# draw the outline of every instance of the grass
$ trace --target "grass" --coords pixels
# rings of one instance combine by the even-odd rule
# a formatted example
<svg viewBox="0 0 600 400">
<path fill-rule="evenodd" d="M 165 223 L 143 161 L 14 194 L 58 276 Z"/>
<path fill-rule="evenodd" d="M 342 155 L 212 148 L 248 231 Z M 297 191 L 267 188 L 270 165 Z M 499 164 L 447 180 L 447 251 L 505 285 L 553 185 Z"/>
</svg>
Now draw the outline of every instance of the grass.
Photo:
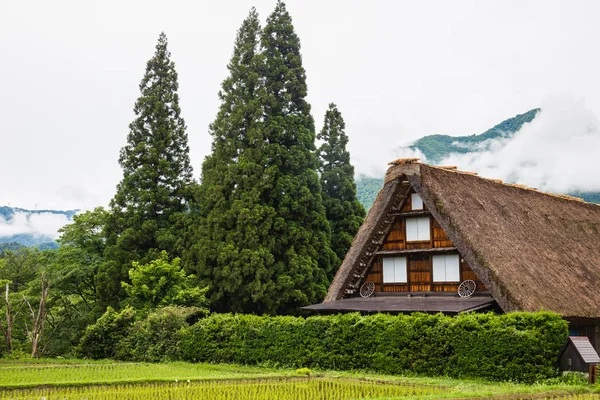
<svg viewBox="0 0 600 400">
<path fill-rule="evenodd" d="M 591 386 L 583 383 L 569 384 L 556 382 L 527 385 L 512 383 L 498 383 L 480 380 L 475 380 L 410 376 L 392 376 L 361 372 L 311 371 L 310 379 L 294 370 L 219 364 L 195 364 L 182 362 L 159 364 L 137 363 L 120 363 L 111 361 L 59 360 L 12 361 L 0 359 L 0 399 L 52 398 L 71 399 L 79 398 L 100 399 L 120 398 L 129 399 L 167 398 L 264 399 L 355 399 L 379 398 L 444 399 L 473 397 L 492 398 L 507 400 L 526 398 L 543 399 L 549 397 L 571 400 L 600 400 L 600 385 Z"/>
<path fill-rule="evenodd" d="M 53 360 L 41 360 L 33 363 L 21 362 L 0 362 L 0 388 L 25 388 L 45 385 L 60 386 L 71 386 L 112 384 L 163 382 L 208 380 L 215 379 L 236 379 L 279 378 L 294 375 L 296 371 L 232 365 L 202 364 L 197 364 L 178 362 L 161 364 L 139 363 L 91 362 L 83 362 L 76 360 L 62 360 L 56 364 Z"/>
<path fill-rule="evenodd" d="M 159 399 L 163 398 L 224 400 L 235 399 L 262 400 L 313 400 L 330 399 L 343 400 L 358 399 L 422 397 L 441 392 L 439 388 L 392 384 L 384 384 L 379 382 L 347 379 L 305 378 L 289 379 L 259 379 L 243 381 L 210 381 L 131 385 L 94 386 L 51 388 L 40 388 L 6 392 L 0 395 L 0 399 L 8 398 L 13 399 L 49 399 L 53 398 L 66 399 L 82 398 L 89 399 Z"/>
</svg>

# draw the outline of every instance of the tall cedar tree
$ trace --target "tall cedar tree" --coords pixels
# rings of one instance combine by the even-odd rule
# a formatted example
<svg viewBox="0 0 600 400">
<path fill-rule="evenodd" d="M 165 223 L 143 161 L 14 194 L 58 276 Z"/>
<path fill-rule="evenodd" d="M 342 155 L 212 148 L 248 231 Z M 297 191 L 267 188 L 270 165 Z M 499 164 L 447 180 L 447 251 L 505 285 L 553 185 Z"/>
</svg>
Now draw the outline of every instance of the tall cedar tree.
<svg viewBox="0 0 600 400">
<path fill-rule="evenodd" d="M 264 169 L 263 184 L 261 188 L 260 201 L 274 208 L 276 217 L 266 239 L 275 261 L 272 267 L 273 279 L 268 289 L 271 303 L 267 305 L 267 312 L 291 312 L 300 306 L 322 300 L 328 285 L 328 276 L 338 261 L 330 246 L 330 228 L 322 201 L 315 142 L 314 120 L 310 114 L 310 106 L 305 99 L 307 92 L 306 76 L 300 53 L 300 41 L 294 30 L 291 18 L 283 2 L 279 1 L 268 19 L 261 38 L 261 48 L 264 59 L 264 76 L 266 92 L 264 118 L 264 147 L 261 153 Z"/>
<path fill-rule="evenodd" d="M 98 292 L 104 305 L 115 305 L 126 296 L 120 281 L 128 281 L 128 271 L 132 266 L 132 261 L 144 263 L 159 257 L 162 250 L 166 250 L 173 258 L 182 252 L 180 240 L 184 216 L 187 211 L 193 181 L 186 128 L 179 105 L 177 74 L 167 46 L 167 36 L 162 32 L 159 37 L 154 56 L 148 61 L 145 74 L 140 84 L 141 95 L 135 103 L 135 120 L 131 123 L 126 146 L 121 149 L 119 162 L 123 170 L 123 178 L 117 187 L 117 192 L 110 204 L 111 212 L 106 225 L 107 246 L 105 254 L 106 261 L 100 269 L 98 276 Z"/>
<path fill-rule="evenodd" d="M 327 288 L 327 274 L 335 263 L 335 254 L 329 247 L 329 227 L 322 202 L 316 159 L 314 126 L 309 106 L 304 99 L 306 95 L 305 73 L 301 63 L 299 42 L 284 4 L 280 2 L 268 20 L 265 29 L 261 32 L 257 14 L 253 9 L 238 32 L 232 59 L 228 66 L 231 75 L 222 83 L 220 111 L 211 127 L 213 151 L 203 164 L 203 177 L 197 202 L 201 219 L 194 251 L 202 284 L 210 285 L 208 297 L 215 310 L 277 314 L 295 312 L 297 307 L 321 300 Z"/>
<path fill-rule="evenodd" d="M 200 217 L 191 227 L 196 236 L 186 263 L 198 265 L 197 274 L 204 286 L 209 286 L 208 298 L 213 309 L 223 312 L 272 312 L 277 308 L 272 302 L 277 300 L 273 272 L 274 257 L 270 251 L 272 239 L 270 235 L 275 217 L 275 210 L 262 202 L 261 194 L 265 185 L 261 153 L 264 141 L 262 133 L 264 86 L 260 71 L 262 60 L 259 50 L 261 28 L 258 15 L 253 8 L 238 31 L 231 60 L 228 65 L 229 75 L 223 82 L 219 96 L 221 103 L 216 119 L 209 127 L 212 138 L 212 152 L 203 163 L 201 184 L 194 204 Z"/>
<path fill-rule="evenodd" d="M 345 132 L 345 124 L 341 114 L 336 105 L 331 103 L 325 115 L 323 128 L 317 137 L 324 142 L 319 149 L 319 169 L 323 194 L 323 201 L 331 227 L 331 246 L 340 260 L 344 258 L 365 216 L 365 209 L 359 201 L 356 192 L 356 185 L 354 179 L 354 168 L 350 162 L 350 155 L 347 150 L 348 138 Z M 328 277 L 333 278 L 333 274 Z"/>
</svg>

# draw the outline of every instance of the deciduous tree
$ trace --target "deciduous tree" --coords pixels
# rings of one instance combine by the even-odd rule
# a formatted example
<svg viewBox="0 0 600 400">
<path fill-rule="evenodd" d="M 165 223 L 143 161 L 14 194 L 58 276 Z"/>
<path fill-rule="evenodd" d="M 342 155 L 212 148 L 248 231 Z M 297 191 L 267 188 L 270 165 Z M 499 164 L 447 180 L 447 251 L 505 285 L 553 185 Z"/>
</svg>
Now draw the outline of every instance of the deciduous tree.
<svg viewBox="0 0 600 400">
<path fill-rule="evenodd" d="M 159 258 L 143 265 L 137 262 L 133 262 L 133 267 L 128 271 L 131 284 L 123 282 L 122 284 L 135 308 L 148 310 L 166 306 L 187 306 L 202 307 L 206 305 L 205 290 L 198 288 L 194 275 L 187 275 L 180 266 L 180 259 L 176 258 L 170 261 L 166 251 L 162 251 Z"/>
</svg>

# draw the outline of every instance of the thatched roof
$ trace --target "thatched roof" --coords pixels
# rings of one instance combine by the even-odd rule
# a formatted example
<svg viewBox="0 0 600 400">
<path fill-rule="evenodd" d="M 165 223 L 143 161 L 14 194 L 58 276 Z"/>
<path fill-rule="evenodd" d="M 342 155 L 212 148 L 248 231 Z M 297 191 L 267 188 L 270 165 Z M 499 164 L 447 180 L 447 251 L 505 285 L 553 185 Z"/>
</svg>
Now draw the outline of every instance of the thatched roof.
<svg viewBox="0 0 600 400">
<path fill-rule="evenodd" d="M 522 310 L 527 311 L 548 310 L 557 312 L 565 317 L 600 318 L 600 206 L 565 196 L 552 195 L 517 185 L 511 185 L 456 170 L 421 164 L 412 159 L 394 161 L 387 172 L 384 185 L 351 247 L 331 286 L 325 302 L 341 299 L 359 285 L 365 274 L 365 264 L 379 238 L 386 230 L 390 209 L 401 204 L 409 186 L 414 188 L 462 255 L 488 289 L 504 311 Z"/>
</svg>

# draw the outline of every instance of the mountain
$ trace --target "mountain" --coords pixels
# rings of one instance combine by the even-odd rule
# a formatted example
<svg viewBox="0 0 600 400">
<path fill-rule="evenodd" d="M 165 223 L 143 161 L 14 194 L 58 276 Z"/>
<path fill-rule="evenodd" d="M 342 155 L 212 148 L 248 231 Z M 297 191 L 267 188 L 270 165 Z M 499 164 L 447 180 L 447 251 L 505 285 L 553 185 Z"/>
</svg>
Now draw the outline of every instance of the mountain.
<svg viewBox="0 0 600 400">
<path fill-rule="evenodd" d="M 51 217 L 63 217 L 65 222 L 71 221 L 78 210 L 30 210 L 14 207 L 2 206 L 0 209 L 0 228 L 4 224 L 9 225 L 13 225 L 18 223 L 23 230 L 23 232 L 3 236 L 0 230 L 0 252 L 7 249 L 9 250 L 14 249 L 19 246 L 30 247 L 34 246 L 44 250 L 59 247 L 52 236 L 36 231 L 35 226 L 30 225 L 30 218 L 35 215 L 45 218 Z M 17 215 L 26 218 L 15 221 Z"/>
<path fill-rule="evenodd" d="M 490 140 L 505 137 L 510 137 L 521 128 L 524 124 L 532 121 L 541 109 L 533 109 L 523 114 L 520 114 L 504 121 L 481 134 L 476 134 L 468 136 L 429 135 L 419 139 L 407 147 L 416 150 L 420 150 L 425 156 L 428 163 L 433 164 L 439 163 L 443 158 L 453 153 L 468 153 L 474 151 L 487 150 L 486 145 Z"/>
<path fill-rule="evenodd" d="M 375 178 L 363 176 L 359 176 L 356 180 L 357 194 L 357 198 L 365 208 L 368 211 L 374 202 L 377 195 L 383 186 L 384 182 L 384 178 Z"/>
<path fill-rule="evenodd" d="M 24 213 L 29 215 L 36 214 L 44 214 L 65 215 L 69 220 L 80 210 L 68 210 L 64 211 L 60 210 L 29 210 L 16 207 L 0 206 L 0 217 L 1 217 L 8 221 L 10 219 L 17 213 Z"/>
<path fill-rule="evenodd" d="M 531 122 L 536 116 L 540 109 L 533 109 L 521 114 L 517 115 L 498 124 L 481 134 L 466 136 L 430 135 L 421 138 L 407 146 L 414 150 L 419 150 L 426 158 L 426 162 L 435 165 L 451 154 L 456 153 L 468 153 L 488 150 L 492 139 L 505 138 L 510 138 L 526 123 Z M 367 210 L 371 207 L 379 191 L 383 186 L 383 178 L 375 178 L 359 176 L 356 181 L 358 199 Z M 600 204 L 600 192 L 572 192 L 566 194 L 581 198 L 586 201 Z"/>
<path fill-rule="evenodd" d="M 5 251 L 15 251 L 25 246 L 15 242 L 10 242 L 8 243 L 0 243 L 0 257 L 2 257 Z"/>
</svg>

